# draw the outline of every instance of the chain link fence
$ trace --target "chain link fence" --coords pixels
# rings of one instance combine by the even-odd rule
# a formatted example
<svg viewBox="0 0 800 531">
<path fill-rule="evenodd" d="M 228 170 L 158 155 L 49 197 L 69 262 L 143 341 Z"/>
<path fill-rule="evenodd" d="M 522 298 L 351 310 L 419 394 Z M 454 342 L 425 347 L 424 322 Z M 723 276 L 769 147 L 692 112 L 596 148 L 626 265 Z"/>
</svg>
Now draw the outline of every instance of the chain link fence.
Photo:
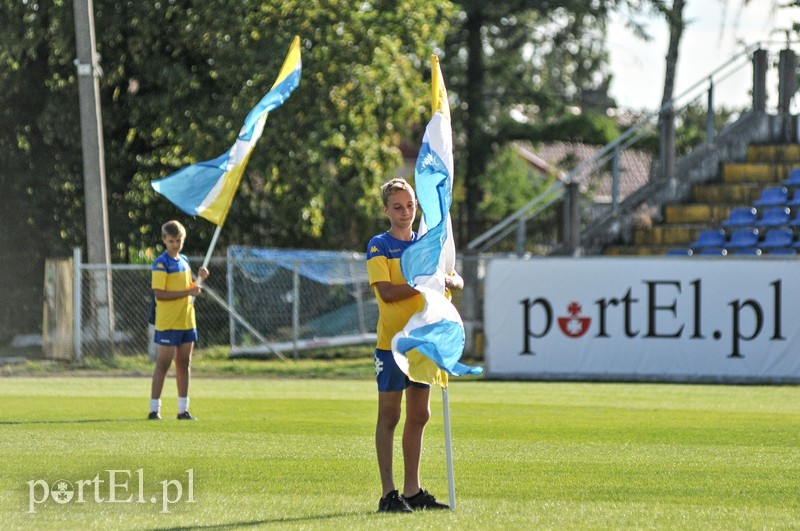
<svg viewBox="0 0 800 531">
<path fill-rule="evenodd" d="M 114 355 L 140 354 L 155 351 L 152 341 L 153 327 L 147 321 L 152 296 L 151 283 L 151 266 L 146 264 L 136 265 L 112 264 L 109 269 L 102 265 L 82 264 L 78 262 L 75 268 L 76 282 L 75 294 L 74 357 L 104 357 Z M 229 344 L 230 338 L 228 331 L 229 317 L 226 309 L 206 293 L 194 300 L 197 318 L 199 348 Z M 227 293 L 225 259 L 213 259 L 208 267 L 210 275 L 205 284 L 209 290 L 224 298 Z M 203 258 L 189 257 L 190 262 L 195 273 Z"/>
<path fill-rule="evenodd" d="M 365 257 L 362 253 L 230 247 L 227 257 L 213 257 L 208 266 L 210 274 L 204 283 L 205 291 L 195 302 L 200 348 L 220 347 L 229 349 L 231 356 L 300 356 L 305 349 L 357 344 L 374 344 L 378 315 L 377 305 L 367 277 Z M 154 357 L 153 328 L 147 321 L 151 297 L 151 265 L 114 264 L 109 267 L 83 263 L 77 249 L 70 264 L 75 278 L 60 281 L 58 285 L 72 296 L 71 312 L 58 312 L 63 323 L 48 337 L 51 358 L 74 359 L 150 353 Z M 467 354 L 482 354 L 481 320 L 482 280 L 472 281 L 465 275 L 467 286 L 464 292 L 454 292 L 453 302 L 463 317 L 467 334 Z M 486 259 L 477 255 L 459 260 L 458 269 L 465 265 L 480 280 Z M 188 257 L 195 273 L 203 257 Z"/>
</svg>

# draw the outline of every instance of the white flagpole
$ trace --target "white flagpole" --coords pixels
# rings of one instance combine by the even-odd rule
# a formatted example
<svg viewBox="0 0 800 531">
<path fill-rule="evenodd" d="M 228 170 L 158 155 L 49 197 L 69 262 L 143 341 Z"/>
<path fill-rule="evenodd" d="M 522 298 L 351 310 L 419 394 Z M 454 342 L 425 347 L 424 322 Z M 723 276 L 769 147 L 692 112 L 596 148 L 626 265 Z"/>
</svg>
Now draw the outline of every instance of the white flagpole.
<svg viewBox="0 0 800 531">
<path fill-rule="evenodd" d="M 207 268 L 208 266 L 222 228 L 222 225 L 217 225 L 211 241 L 202 265 L 202 267 Z M 198 279 L 198 285 L 201 285 L 202 279 Z"/>
<path fill-rule="evenodd" d="M 203 262 L 201 267 L 207 268 L 209 264 L 220 233 L 222 228 L 222 225 L 217 225 L 211 241 Z M 197 276 L 196 285 L 202 287 L 203 279 Z M 194 297 L 190 297 L 190 303 L 194 304 Z"/>
<path fill-rule="evenodd" d="M 450 511 L 455 511 L 456 507 L 454 475 L 452 449 L 452 443 L 450 425 L 449 404 L 448 391 L 446 387 L 442 387 L 442 394 L 444 421 L 446 458 L 448 481 Z"/>
</svg>

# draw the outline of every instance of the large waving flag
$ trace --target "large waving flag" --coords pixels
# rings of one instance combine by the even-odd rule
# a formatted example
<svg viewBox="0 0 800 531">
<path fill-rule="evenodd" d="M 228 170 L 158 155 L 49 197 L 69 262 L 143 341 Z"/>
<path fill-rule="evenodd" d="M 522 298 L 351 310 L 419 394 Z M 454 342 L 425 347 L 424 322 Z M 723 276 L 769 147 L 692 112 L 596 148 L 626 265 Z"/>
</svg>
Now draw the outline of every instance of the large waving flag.
<svg viewBox="0 0 800 531">
<path fill-rule="evenodd" d="M 432 80 L 433 116 L 426 128 L 415 169 L 415 184 L 418 201 L 423 214 L 419 229 L 419 239 L 402 253 L 400 263 L 404 278 L 423 295 L 425 302 L 423 310 L 412 316 L 405 328 L 392 339 L 392 349 L 397 363 L 412 380 L 447 387 L 447 375 L 482 374 L 482 367 L 470 367 L 460 363 L 465 341 L 464 326 L 459 314 L 445 293 L 445 277 L 455 272 L 455 247 L 449 210 L 452 202 L 453 172 L 452 132 L 448 99 L 437 55 L 432 56 Z"/>
<path fill-rule="evenodd" d="M 231 204 L 238 188 L 246 166 L 257 141 L 262 134 L 268 113 L 282 104 L 299 84 L 301 72 L 300 39 L 295 36 L 278 76 L 271 89 L 248 114 L 235 143 L 228 152 L 214 159 L 186 167 L 164 178 L 151 183 L 153 188 L 187 214 L 202 217 L 219 226 L 223 225 Z"/>
</svg>

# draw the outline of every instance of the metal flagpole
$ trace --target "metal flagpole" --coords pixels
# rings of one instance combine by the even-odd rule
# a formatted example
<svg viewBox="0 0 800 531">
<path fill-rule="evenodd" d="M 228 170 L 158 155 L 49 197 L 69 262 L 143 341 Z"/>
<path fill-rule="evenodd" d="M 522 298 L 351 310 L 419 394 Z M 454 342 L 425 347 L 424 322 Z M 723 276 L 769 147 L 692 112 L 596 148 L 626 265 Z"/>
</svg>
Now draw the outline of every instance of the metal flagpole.
<svg viewBox="0 0 800 531">
<path fill-rule="evenodd" d="M 206 268 L 210 262 L 211 257 L 221 231 L 222 227 L 221 225 L 217 225 L 211 241 L 207 252 L 203 262 L 202 267 Z M 201 279 L 198 279 L 198 285 L 201 285 Z"/>
<path fill-rule="evenodd" d="M 220 233 L 222 228 L 222 225 L 217 225 L 211 241 L 203 262 L 201 267 L 207 268 L 210 262 L 211 257 Z M 202 286 L 203 279 L 198 277 L 196 281 L 197 286 Z M 194 301 L 194 297 L 190 297 L 190 301 L 193 305 Z"/>
<path fill-rule="evenodd" d="M 445 442 L 449 497 L 449 505 L 451 511 L 455 511 L 456 507 L 454 475 L 452 451 L 452 443 L 450 425 L 449 404 L 448 391 L 446 387 L 442 387 L 442 394 L 444 421 Z"/>
</svg>

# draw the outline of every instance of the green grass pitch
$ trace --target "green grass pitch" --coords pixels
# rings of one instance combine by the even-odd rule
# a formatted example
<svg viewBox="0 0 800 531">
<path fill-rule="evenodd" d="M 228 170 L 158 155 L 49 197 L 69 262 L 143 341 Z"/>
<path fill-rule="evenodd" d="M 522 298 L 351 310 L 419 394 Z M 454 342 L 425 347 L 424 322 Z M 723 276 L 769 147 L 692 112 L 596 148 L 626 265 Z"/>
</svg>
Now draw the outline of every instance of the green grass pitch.
<svg viewBox="0 0 800 531">
<path fill-rule="evenodd" d="M 437 529 L 625 528 L 714 529 L 796 528 L 800 526 L 800 387 L 787 387 L 453 381 L 449 392 L 455 462 L 457 511 L 386 515 L 375 513 L 380 492 L 373 443 L 377 391 L 370 379 L 313 380 L 250 378 L 195 378 L 191 384 L 192 410 L 199 422 L 174 421 L 174 379 L 166 381 L 162 422 L 146 421 L 149 378 L 101 377 L 0 377 L 0 526 L 4 529 L 383 529 L 392 528 Z M 441 393 L 435 388 L 422 466 L 423 485 L 444 502 L 448 499 Z M 403 482 L 398 432 L 395 465 L 396 482 Z"/>
</svg>

